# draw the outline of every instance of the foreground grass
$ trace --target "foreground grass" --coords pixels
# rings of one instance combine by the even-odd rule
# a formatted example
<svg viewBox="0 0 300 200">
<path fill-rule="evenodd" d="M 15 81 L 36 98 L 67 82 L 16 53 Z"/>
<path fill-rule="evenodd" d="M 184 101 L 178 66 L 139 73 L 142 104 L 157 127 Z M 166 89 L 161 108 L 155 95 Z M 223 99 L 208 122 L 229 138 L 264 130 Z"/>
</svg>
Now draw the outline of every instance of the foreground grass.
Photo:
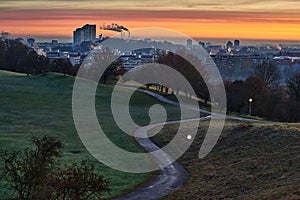
<svg viewBox="0 0 300 200">
<path fill-rule="evenodd" d="M 197 136 L 190 149 L 179 161 L 186 167 L 190 174 L 190 179 L 186 185 L 178 191 L 164 198 L 165 199 L 300 199 L 300 124 L 284 124 L 280 125 L 266 124 L 256 124 L 228 121 L 227 122 L 221 137 L 214 149 L 205 159 L 198 159 L 198 153 L 208 126 L 208 122 L 200 122 L 200 127 Z M 173 137 L 177 130 L 177 126 L 171 125 L 164 128 L 163 132 L 153 137 L 153 139 L 158 145 L 163 146 L 167 144 Z M 189 123 L 185 123 L 185 128 L 188 133 L 189 130 Z"/>
<path fill-rule="evenodd" d="M 12 149 L 19 150 L 31 146 L 31 137 L 40 137 L 46 135 L 55 137 L 63 142 L 65 146 L 64 150 L 63 163 L 68 164 L 85 159 L 96 164 L 97 171 L 102 174 L 108 179 L 111 185 L 112 192 L 105 197 L 116 196 L 133 188 L 152 178 L 153 174 L 148 173 L 140 174 L 133 174 L 120 172 L 112 169 L 102 164 L 93 158 L 87 151 L 82 144 L 77 134 L 72 117 L 72 89 L 74 81 L 74 77 L 65 77 L 59 74 L 50 74 L 43 76 L 33 76 L 27 77 L 23 75 L 4 71 L 0 71 L 0 148 L 8 150 Z M 96 105 L 98 118 L 104 131 L 111 140 L 117 145 L 129 151 L 136 152 L 144 152 L 134 141 L 133 138 L 122 132 L 114 122 L 110 109 L 110 98 L 112 90 L 112 86 L 99 85 L 96 97 Z M 131 99 L 130 112 L 133 119 L 140 125 L 145 125 L 151 121 L 148 115 L 148 109 L 154 104 L 161 104 L 156 100 L 146 95 L 135 92 Z M 180 110 L 173 106 L 163 105 L 167 111 L 168 115 L 168 120 L 178 119 L 180 115 Z M 0 182 L 0 197 L 3 198 L 12 193 L 6 182 Z M 122 92 L 128 92 L 125 88 Z"/>
</svg>

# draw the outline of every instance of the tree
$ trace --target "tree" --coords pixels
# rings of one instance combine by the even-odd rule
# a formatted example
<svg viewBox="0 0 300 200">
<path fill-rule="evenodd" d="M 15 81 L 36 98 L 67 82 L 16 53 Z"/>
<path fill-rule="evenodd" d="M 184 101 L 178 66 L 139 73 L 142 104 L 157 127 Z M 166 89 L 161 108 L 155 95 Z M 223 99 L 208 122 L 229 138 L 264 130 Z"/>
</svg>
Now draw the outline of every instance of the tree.
<svg viewBox="0 0 300 200">
<path fill-rule="evenodd" d="M 106 84 L 107 81 L 109 77 L 113 77 L 116 78 L 119 74 L 118 75 L 118 70 L 122 65 L 121 59 L 120 59 L 117 51 L 111 50 L 108 48 L 104 48 L 102 49 L 97 49 L 94 51 L 92 51 L 82 64 L 84 65 L 80 68 L 85 70 L 81 72 L 83 73 L 80 75 L 87 79 L 95 81 L 99 81 L 101 83 Z M 98 77 L 99 74 L 103 75 L 102 76 Z"/>
<path fill-rule="evenodd" d="M 161 53 L 159 54 L 158 63 L 166 65 L 176 70 L 182 75 L 186 78 L 190 84 L 198 97 L 203 99 L 206 104 L 209 99 L 209 92 L 207 87 L 206 82 L 208 82 L 209 77 L 209 73 L 206 70 L 200 59 L 198 57 L 183 49 L 181 49 L 176 52 L 176 54 L 171 52 L 165 53 Z M 190 91 L 184 91 L 187 90 L 180 85 L 177 85 L 176 88 L 171 88 L 174 90 L 185 92 L 187 94 L 192 92 Z M 194 67 L 197 67 L 200 71 L 201 69 L 202 74 L 199 74 L 198 70 Z M 188 58 L 188 60 L 184 59 L 183 54 L 185 58 Z"/>
<path fill-rule="evenodd" d="M 5 47 L 5 43 L 4 41 L 0 41 L 0 69 L 5 69 L 6 66 L 7 68 L 7 61 L 5 57 L 5 52 L 6 54 Z"/>
<path fill-rule="evenodd" d="M 59 66 L 60 70 L 59 69 L 60 73 L 61 73 L 65 76 L 69 73 L 72 67 L 72 66 L 68 59 L 62 59 Z"/>
<path fill-rule="evenodd" d="M 54 188 L 55 199 L 79 199 L 84 200 L 97 199 L 101 199 L 102 193 L 105 192 L 109 192 L 109 186 L 107 181 L 103 177 L 98 175 L 94 173 L 94 166 L 90 164 L 86 161 L 82 161 L 80 165 L 75 164 L 62 170 L 58 170 L 53 178 L 49 180 L 49 185 Z"/>
<path fill-rule="evenodd" d="M 44 56 L 38 55 L 36 65 L 36 69 L 37 73 L 42 73 L 44 75 L 48 72 L 49 68 L 49 59 L 48 59 Z"/>
<path fill-rule="evenodd" d="M 117 59 L 117 60 L 111 63 L 104 72 L 101 78 L 100 77 L 100 82 L 104 84 L 106 84 L 107 80 L 110 76 L 117 76 L 119 71 L 119 67 L 122 66 L 121 60 L 119 59 Z"/>
<path fill-rule="evenodd" d="M 26 73 L 28 77 L 31 74 L 37 74 L 41 73 L 45 74 L 48 70 L 48 60 L 45 56 L 39 55 L 37 53 L 34 49 L 30 48 L 22 43 L 15 40 L 4 40 L 6 41 L 0 42 L 0 69 L 2 69 L 15 72 Z"/>
<path fill-rule="evenodd" d="M 242 112 L 244 108 L 246 103 L 245 99 L 244 90 L 244 82 L 242 81 L 235 81 L 233 82 L 225 82 L 225 85 L 227 97 L 227 109 L 230 111 L 238 112 L 238 113 Z"/>
<path fill-rule="evenodd" d="M 228 82 L 225 83 L 227 96 L 227 101 L 228 107 L 227 105 L 228 110 L 238 112 L 248 113 L 249 99 L 251 98 L 253 99 L 252 108 L 254 114 L 262 116 L 270 116 L 270 111 L 269 107 L 274 107 L 273 103 L 270 101 L 272 93 L 270 89 L 267 87 L 266 83 L 259 78 L 253 76 L 243 81 L 236 81 L 232 83 Z"/>
<path fill-rule="evenodd" d="M 300 72 L 298 72 L 298 73 L 294 75 L 289 79 L 286 81 L 286 85 L 287 89 L 288 92 L 291 97 L 295 97 L 293 98 L 295 99 L 297 103 L 298 102 L 300 101 Z"/>
<path fill-rule="evenodd" d="M 51 66 L 51 71 L 54 72 L 62 73 L 65 76 L 71 72 L 72 66 L 68 59 L 64 59 L 61 58 L 57 59 L 56 59 L 52 61 Z"/>
<path fill-rule="evenodd" d="M 279 86 L 281 77 L 280 72 L 276 65 L 273 64 L 268 62 L 263 62 L 263 63 L 257 66 L 256 67 L 254 71 L 254 76 L 255 76 L 263 80 L 267 85 L 270 89 L 275 89 Z"/>
<path fill-rule="evenodd" d="M 108 192 L 110 191 L 108 183 L 103 177 L 94 173 L 94 166 L 86 162 L 88 161 L 82 161 L 81 165 L 74 165 L 64 168 L 59 165 L 58 157 L 61 157 L 61 151 L 63 144 L 54 138 L 46 136 L 40 139 L 34 139 L 33 142 L 36 148 L 32 149 L 28 148 L 22 151 L 14 151 L 10 153 L 6 151 L 2 152 L 1 158 L 4 162 L 4 167 L 2 177 L 9 182 L 16 193 L 15 199 L 25 200 L 44 199 L 60 199 L 64 200 L 69 199 L 99 199 L 104 192 Z"/>
<path fill-rule="evenodd" d="M 3 153 L 2 158 L 4 161 L 4 168 L 3 173 L 6 180 L 12 184 L 12 188 L 17 192 L 17 199 L 33 199 L 35 194 L 39 191 L 47 187 L 45 181 L 51 173 L 51 169 L 55 166 L 55 158 L 61 156 L 60 148 L 62 148 L 62 144 L 54 139 L 49 137 L 45 137 L 41 139 L 34 139 L 33 142 L 37 148 L 33 150 L 28 148 L 21 152 L 17 152 L 15 151 L 11 153 L 5 152 Z"/>
<path fill-rule="evenodd" d="M 28 77 L 33 71 L 34 68 L 36 74 L 39 73 L 35 70 L 38 70 L 36 69 L 37 59 L 38 56 L 35 50 L 31 49 L 30 48 L 27 52 L 26 59 L 23 59 L 22 66 L 23 64 L 24 69 L 23 69 L 24 71 L 27 75 Z"/>
</svg>

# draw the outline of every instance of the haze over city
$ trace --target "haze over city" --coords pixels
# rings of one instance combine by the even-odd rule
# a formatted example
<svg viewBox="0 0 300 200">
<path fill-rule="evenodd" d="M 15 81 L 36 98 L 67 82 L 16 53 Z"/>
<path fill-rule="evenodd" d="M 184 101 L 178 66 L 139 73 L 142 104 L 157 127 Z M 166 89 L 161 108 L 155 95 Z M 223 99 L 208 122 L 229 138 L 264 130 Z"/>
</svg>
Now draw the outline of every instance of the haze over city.
<svg viewBox="0 0 300 200">
<path fill-rule="evenodd" d="M 232 38 L 262 40 L 278 40 L 282 41 L 295 40 L 300 40 L 300 19 L 299 15 L 300 1 L 290 0 L 258 1 L 241 0 L 230 2 L 224 0 L 210 1 L 206 0 L 196 1 L 191 0 L 183 1 L 176 1 L 172 0 L 162 1 L 149 1 L 141 2 L 133 0 L 119 1 L 121 0 L 110 1 L 106 0 L 102 1 L 91 0 L 85 1 L 71 1 L 67 0 L 57 1 L 45 1 L 41 0 L 29 1 L 25 0 L 19 1 L 11 1 L 3 0 L 0 6 L 0 31 L 7 31 L 16 36 L 26 37 L 31 36 L 36 38 L 40 41 L 50 40 L 54 38 L 64 42 L 72 41 L 72 31 L 77 27 L 87 23 L 101 25 L 104 23 L 116 22 L 125 25 L 131 29 L 142 27 L 160 27 L 173 29 L 184 33 L 194 38 Z M 98 28 L 97 34 L 103 33 Z M 107 36 L 112 32 L 106 32 Z"/>
</svg>

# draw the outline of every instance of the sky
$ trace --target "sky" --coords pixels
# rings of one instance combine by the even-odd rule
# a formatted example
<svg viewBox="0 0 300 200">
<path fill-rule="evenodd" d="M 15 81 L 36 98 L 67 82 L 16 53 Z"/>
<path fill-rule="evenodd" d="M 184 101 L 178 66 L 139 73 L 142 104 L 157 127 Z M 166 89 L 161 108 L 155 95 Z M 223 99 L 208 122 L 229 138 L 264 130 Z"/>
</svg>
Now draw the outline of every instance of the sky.
<svg viewBox="0 0 300 200">
<path fill-rule="evenodd" d="M 17 0 L 11 1 L 5 0 L 1 0 L 0 9 L 0 31 L 5 31 L 9 32 L 14 36 L 35 37 L 41 40 L 59 39 L 61 41 L 72 41 L 73 30 L 86 24 L 97 24 L 98 28 L 104 24 L 117 23 L 131 29 L 145 27 L 159 27 L 172 29 L 186 34 L 191 37 L 196 38 L 260 39 L 263 40 L 300 40 L 300 0 L 237 0 L 233 1 L 225 0 L 155 0 L 150 1 L 132 0 L 32 0 Z M 104 33 L 104 35 L 108 35 L 112 33 L 98 29 L 96 34 Z"/>
</svg>

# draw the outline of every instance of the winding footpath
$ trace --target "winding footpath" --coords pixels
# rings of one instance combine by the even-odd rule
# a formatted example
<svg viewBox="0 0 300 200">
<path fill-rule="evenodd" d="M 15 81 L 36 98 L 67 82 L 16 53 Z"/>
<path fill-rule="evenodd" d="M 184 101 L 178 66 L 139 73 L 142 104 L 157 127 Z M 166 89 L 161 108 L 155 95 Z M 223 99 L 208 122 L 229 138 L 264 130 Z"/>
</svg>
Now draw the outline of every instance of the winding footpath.
<svg viewBox="0 0 300 200">
<path fill-rule="evenodd" d="M 189 174 L 185 168 L 180 164 L 176 161 L 172 163 L 168 166 L 163 168 L 162 161 L 160 160 L 172 160 L 170 156 L 166 153 L 159 154 L 161 155 L 153 154 L 152 155 L 160 167 L 157 177 L 153 179 L 149 182 L 133 191 L 119 197 L 114 200 L 147 200 L 158 199 L 167 195 L 179 189 L 187 182 L 189 178 Z M 174 124 L 184 122 L 196 121 L 203 120 L 209 120 L 210 116 L 205 117 L 183 120 L 173 121 L 154 124 L 151 124 L 147 126 L 141 127 L 135 131 L 135 136 L 147 136 L 147 133 L 152 129 L 163 125 Z M 135 140 L 144 148 L 151 153 L 151 152 L 161 149 L 153 143 L 149 138 L 145 137 L 135 137 Z M 157 99 L 162 102 L 176 106 L 180 106 L 179 104 L 168 99 L 160 95 L 147 90 L 133 88 L 124 86 L 123 88 L 132 89 L 140 92 L 145 93 Z M 250 119 L 230 116 L 226 116 L 227 119 L 231 119 L 235 120 L 257 122 L 266 122 Z M 188 109 L 209 115 L 211 115 L 211 113 L 205 110 L 195 108 L 187 105 L 182 105 Z"/>
</svg>

